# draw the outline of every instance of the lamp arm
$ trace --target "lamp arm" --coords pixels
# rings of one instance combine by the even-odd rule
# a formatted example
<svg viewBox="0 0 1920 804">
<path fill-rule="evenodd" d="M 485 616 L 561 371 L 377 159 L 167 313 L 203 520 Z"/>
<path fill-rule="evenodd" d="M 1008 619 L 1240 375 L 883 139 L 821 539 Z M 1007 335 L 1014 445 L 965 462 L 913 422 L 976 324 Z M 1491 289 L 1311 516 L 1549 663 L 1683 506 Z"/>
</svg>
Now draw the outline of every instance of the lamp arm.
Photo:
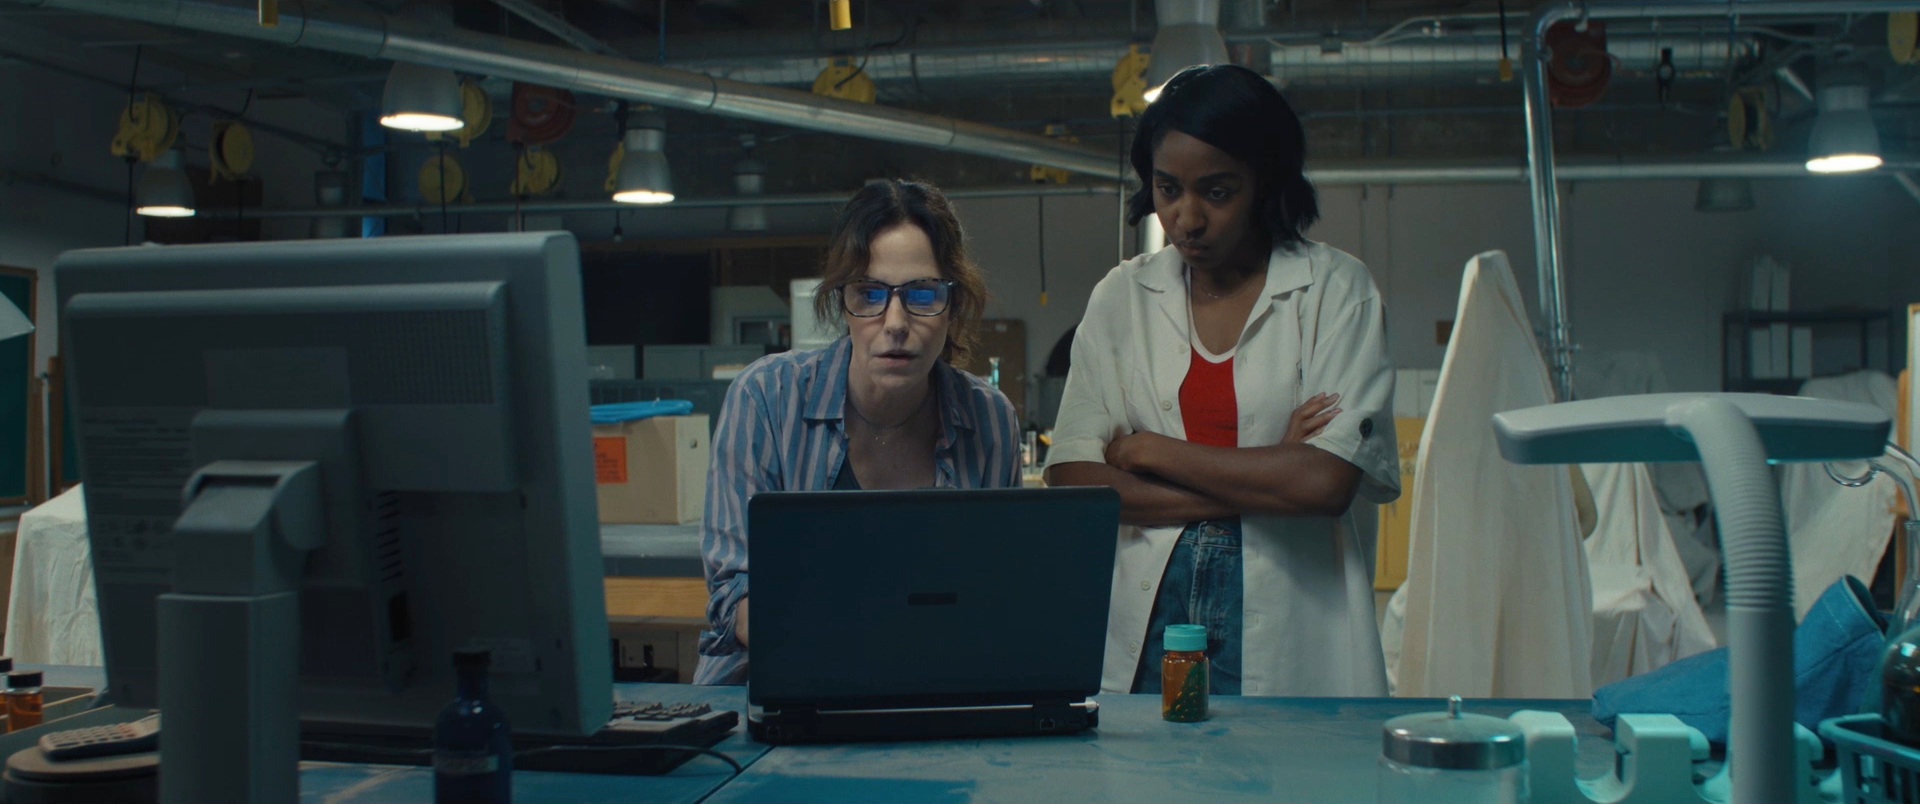
<svg viewBox="0 0 1920 804">
<path fill-rule="evenodd" d="M 1667 425 L 1689 436 L 1699 453 L 1719 519 L 1726 574 L 1731 717 L 1729 740 L 1733 801 L 1752 803 L 1795 799 L 1792 571 L 1781 503 L 1759 434 L 1750 419 L 1732 402 L 1710 395 L 1673 406 L 1667 414 Z"/>
</svg>

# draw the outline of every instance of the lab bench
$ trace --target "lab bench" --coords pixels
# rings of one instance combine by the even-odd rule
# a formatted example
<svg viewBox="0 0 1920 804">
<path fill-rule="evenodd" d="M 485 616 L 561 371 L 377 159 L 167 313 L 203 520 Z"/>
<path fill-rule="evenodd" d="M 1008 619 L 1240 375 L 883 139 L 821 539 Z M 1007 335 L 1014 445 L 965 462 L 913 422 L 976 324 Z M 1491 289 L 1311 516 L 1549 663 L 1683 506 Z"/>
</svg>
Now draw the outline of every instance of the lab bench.
<svg viewBox="0 0 1920 804">
<path fill-rule="evenodd" d="M 704 619 L 707 593 L 700 553 L 700 526 L 696 524 L 681 525 L 600 525 L 601 543 L 605 571 L 607 609 L 609 617 L 688 617 Z"/>
<path fill-rule="evenodd" d="M 522 804 L 549 802 L 675 802 L 822 801 L 979 802 L 1012 801 L 1214 802 L 1265 801 L 1373 802 L 1382 723 L 1401 714 L 1445 709 L 1438 700 L 1213 697 L 1210 720 L 1189 725 L 1162 721 L 1158 695 L 1101 695 L 1100 728 L 1080 735 L 769 747 L 749 740 L 741 728 L 713 747 L 746 767 L 736 778 L 731 768 L 713 757 L 697 757 L 662 777 L 526 772 L 514 774 L 513 800 Z M 431 801 L 433 776 L 429 768 L 304 762 L 301 771 L 301 801 L 338 803 Z M 1587 778 L 1612 769 L 1614 748 L 1584 700 L 1474 700 L 1468 710 L 1501 717 L 1523 708 L 1566 714 L 1579 732 L 1579 773 Z M 745 688 L 657 684 L 616 684 L 617 699 L 701 703 L 745 712 Z M 97 686 L 105 680 L 100 668 L 47 668 L 48 683 Z"/>
<path fill-rule="evenodd" d="M 605 602 L 619 671 L 626 680 L 662 680 L 655 668 L 672 672 L 663 678 L 690 681 L 697 658 L 697 635 L 707 627 L 706 608 L 708 598 L 700 552 L 700 525 L 634 525 L 604 524 L 600 526 L 604 572 Z"/>
</svg>

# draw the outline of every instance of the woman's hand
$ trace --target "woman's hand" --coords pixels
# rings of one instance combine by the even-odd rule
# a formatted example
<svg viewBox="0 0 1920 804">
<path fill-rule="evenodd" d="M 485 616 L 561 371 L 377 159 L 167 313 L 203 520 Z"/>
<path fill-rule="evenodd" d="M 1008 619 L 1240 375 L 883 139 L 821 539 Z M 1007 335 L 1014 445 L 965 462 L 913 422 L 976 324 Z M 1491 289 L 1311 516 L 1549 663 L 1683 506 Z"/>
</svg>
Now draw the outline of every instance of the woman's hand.
<svg viewBox="0 0 1920 804">
<path fill-rule="evenodd" d="M 1339 395 L 1322 393 L 1307 400 L 1293 411 L 1289 419 L 1289 426 L 1281 443 L 1302 443 L 1318 435 L 1343 409 L 1334 406 L 1339 402 Z"/>
<path fill-rule="evenodd" d="M 1115 436 L 1108 444 L 1105 454 L 1106 464 L 1122 470 L 1138 474 L 1149 474 L 1149 454 L 1164 442 L 1175 440 L 1162 435 L 1148 432 L 1141 432 Z"/>
</svg>

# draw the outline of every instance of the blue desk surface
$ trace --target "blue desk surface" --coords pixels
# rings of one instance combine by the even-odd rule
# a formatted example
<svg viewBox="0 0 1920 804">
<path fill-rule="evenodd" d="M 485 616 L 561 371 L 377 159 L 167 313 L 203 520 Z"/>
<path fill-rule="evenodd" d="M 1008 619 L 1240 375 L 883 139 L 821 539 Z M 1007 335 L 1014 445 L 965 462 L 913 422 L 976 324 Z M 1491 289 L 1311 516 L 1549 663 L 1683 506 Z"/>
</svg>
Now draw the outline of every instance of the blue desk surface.
<svg viewBox="0 0 1920 804">
<path fill-rule="evenodd" d="M 1159 696 L 1102 696 L 1098 731 L 1076 736 L 786 747 L 773 750 L 705 801 L 710 802 L 885 802 L 1097 801 L 1102 802 L 1373 801 L 1382 722 L 1400 714 L 1445 709 L 1441 701 L 1386 699 L 1293 699 L 1214 697 L 1210 721 L 1180 725 L 1161 720 Z M 1583 775 L 1592 776 L 1611 766 L 1611 749 L 1585 701 L 1468 702 L 1468 710 L 1502 717 L 1524 707 L 1567 713 L 1581 733 L 1580 764 Z"/>
<path fill-rule="evenodd" d="M 513 800 L 521 804 L 548 802 L 635 802 L 692 804 L 700 801 L 731 777 L 732 768 L 714 757 L 695 757 L 666 776 L 621 776 L 522 771 L 513 776 Z M 433 799 L 432 771 L 425 767 L 302 762 L 301 767 L 301 801 L 305 804 L 371 804 L 375 802 L 427 802 Z M 615 695 L 617 699 L 671 702 L 692 701 L 738 711 L 745 709 L 743 688 L 718 688 L 671 684 L 616 684 Z M 102 687 L 105 682 L 104 670 L 97 667 L 46 666 L 46 682 L 53 685 Z M 712 749 L 730 756 L 746 767 L 767 752 L 767 746 L 749 741 L 744 732 L 744 715 L 740 729 Z"/>
<path fill-rule="evenodd" d="M 539 804 L 543 802 L 647 802 L 692 804 L 701 801 L 731 777 L 732 768 L 714 757 L 698 756 L 665 776 L 622 776 L 523 771 L 513 774 L 513 800 L 518 804 Z M 302 762 L 301 801 L 306 804 L 373 804 L 377 802 L 427 802 L 433 798 L 432 771 L 424 767 L 363 765 Z M 670 702 L 693 701 L 738 711 L 744 708 L 744 695 L 740 688 L 717 688 L 672 684 L 615 684 L 616 699 Z M 751 741 L 745 735 L 743 714 L 741 727 L 712 749 L 730 756 L 746 767 L 766 753 L 768 747 Z"/>
<path fill-rule="evenodd" d="M 514 775 L 515 802 L 788 802 L 1197 801 L 1220 802 L 1291 800 L 1373 802 L 1381 723 L 1400 714 L 1445 709 L 1441 701 L 1401 699 L 1301 699 L 1214 697 L 1211 720 L 1197 724 L 1168 723 L 1160 718 L 1159 696 L 1099 696 L 1101 725 L 1097 731 L 1072 736 L 777 747 L 771 750 L 747 739 L 742 728 L 714 747 L 747 767 L 730 781 L 731 767 L 711 757 L 697 757 L 668 775 L 654 777 L 521 772 Z M 433 776 L 423 767 L 302 763 L 302 801 L 309 804 L 431 801 Z M 1588 778 L 1611 768 L 1614 755 L 1605 731 L 1589 717 L 1590 701 L 1468 701 L 1467 710 L 1502 717 L 1524 708 L 1563 712 L 1580 732 L 1579 773 Z M 700 701 L 717 707 L 744 711 L 745 689 L 621 683 L 614 691 L 621 700 Z M 100 668 L 48 667 L 48 684 L 97 686 L 105 682 Z"/>
</svg>

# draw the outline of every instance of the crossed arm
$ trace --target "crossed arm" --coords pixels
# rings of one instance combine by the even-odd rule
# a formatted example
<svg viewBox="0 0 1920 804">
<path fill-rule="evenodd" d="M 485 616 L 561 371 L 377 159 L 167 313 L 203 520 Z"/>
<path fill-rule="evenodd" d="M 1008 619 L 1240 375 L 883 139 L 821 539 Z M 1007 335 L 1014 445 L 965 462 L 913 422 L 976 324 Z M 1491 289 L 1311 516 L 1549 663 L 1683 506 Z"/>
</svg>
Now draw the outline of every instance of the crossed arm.
<svg viewBox="0 0 1920 804">
<path fill-rule="evenodd" d="M 1049 486 L 1103 485 L 1115 488 L 1122 500 L 1121 521 L 1135 526 L 1170 525 L 1251 513 L 1293 516 L 1337 516 L 1351 504 L 1361 478 L 1361 470 L 1347 460 L 1305 443 L 1339 413 L 1336 396 L 1322 394 L 1308 400 L 1291 414 L 1287 435 L 1279 445 L 1249 448 L 1224 448 L 1192 443 L 1152 433 L 1135 433 L 1116 437 L 1106 446 L 1105 463 L 1087 461 L 1058 464 L 1048 469 Z"/>
</svg>

